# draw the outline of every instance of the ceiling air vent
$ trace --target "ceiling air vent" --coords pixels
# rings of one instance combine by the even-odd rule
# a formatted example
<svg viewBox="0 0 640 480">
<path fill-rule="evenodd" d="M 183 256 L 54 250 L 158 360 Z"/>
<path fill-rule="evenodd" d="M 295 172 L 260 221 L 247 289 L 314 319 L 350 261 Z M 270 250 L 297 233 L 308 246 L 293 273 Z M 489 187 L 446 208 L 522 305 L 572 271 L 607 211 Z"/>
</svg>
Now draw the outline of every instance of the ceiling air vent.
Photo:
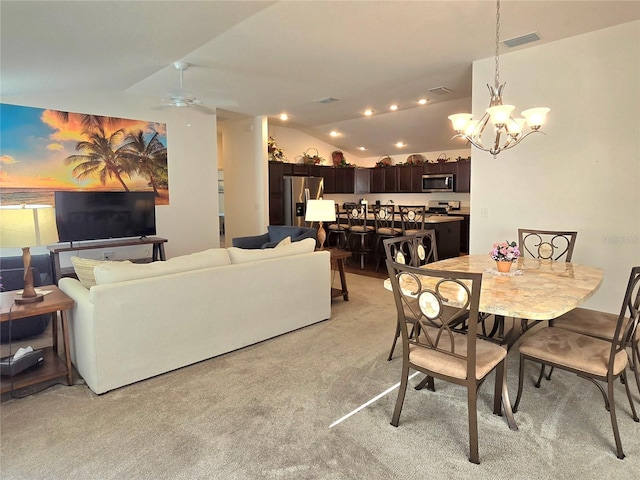
<svg viewBox="0 0 640 480">
<path fill-rule="evenodd" d="M 428 91 L 434 94 L 439 95 L 446 95 L 452 93 L 452 90 L 449 89 L 443 86 L 438 86 L 440 87 L 430 88 Z"/>
<path fill-rule="evenodd" d="M 338 99 L 331 97 L 323 97 L 325 98 L 321 98 L 314 101 L 317 103 L 327 104 L 332 103 L 338 101 Z"/>
<path fill-rule="evenodd" d="M 536 32 L 535 32 L 513 38 L 505 40 L 502 43 L 508 47 L 511 48 L 540 40 L 540 38 Z"/>
</svg>

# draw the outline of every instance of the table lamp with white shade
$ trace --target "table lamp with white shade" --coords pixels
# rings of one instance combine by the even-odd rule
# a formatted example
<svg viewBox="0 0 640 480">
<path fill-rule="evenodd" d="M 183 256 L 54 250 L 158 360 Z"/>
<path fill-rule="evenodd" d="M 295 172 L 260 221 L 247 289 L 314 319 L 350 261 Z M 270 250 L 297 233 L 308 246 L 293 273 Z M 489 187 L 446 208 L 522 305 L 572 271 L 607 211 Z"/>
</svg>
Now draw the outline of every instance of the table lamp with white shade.
<svg viewBox="0 0 640 480">
<path fill-rule="evenodd" d="M 31 266 L 31 260 L 30 247 L 48 245 L 58 242 L 58 234 L 56 225 L 54 208 L 49 205 L 2 205 L 0 209 L 0 248 L 21 248 L 23 252 L 24 274 L 24 287 L 22 296 L 15 296 L 15 303 L 21 304 L 43 301 L 43 296 L 35 291 Z"/>
<path fill-rule="evenodd" d="M 328 221 L 336 221 L 335 208 L 335 202 L 332 200 L 310 200 L 307 201 L 305 217 L 305 221 L 310 222 L 319 222 L 319 225 L 317 237 L 321 248 L 323 248 L 326 237 L 326 233 L 323 228 L 323 222 Z"/>
</svg>

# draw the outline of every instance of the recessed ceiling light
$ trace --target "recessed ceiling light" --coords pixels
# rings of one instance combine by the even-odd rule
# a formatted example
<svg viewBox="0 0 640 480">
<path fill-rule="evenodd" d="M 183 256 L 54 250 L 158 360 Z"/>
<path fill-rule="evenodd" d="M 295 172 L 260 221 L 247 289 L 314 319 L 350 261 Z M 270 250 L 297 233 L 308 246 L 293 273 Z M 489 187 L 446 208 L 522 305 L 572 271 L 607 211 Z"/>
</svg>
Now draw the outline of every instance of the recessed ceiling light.
<svg viewBox="0 0 640 480">
<path fill-rule="evenodd" d="M 363 113 L 365 116 L 369 116 L 373 115 L 373 110 L 368 109 L 363 112 Z"/>
<path fill-rule="evenodd" d="M 418 100 L 418 104 L 423 105 L 425 105 L 427 103 L 427 99 L 426 98 L 422 98 Z"/>
<path fill-rule="evenodd" d="M 402 148 L 406 146 L 406 144 L 402 142 L 398 142 L 394 145 L 398 148 Z"/>
<path fill-rule="evenodd" d="M 282 113 L 284 114 L 281 114 L 279 118 L 284 121 L 288 120 L 289 118 L 289 117 L 286 113 Z"/>
<path fill-rule="evenodd" d="M 394 104 L 389 107 L 389 110 L 394 111 L 396 111 L 398 109 L 398 105 Z"/>
<path fill-rule="evenodd" d="M 363 151 L 367 150 L 366 149 L 366 147 L 362 146 L 358 147 L 358 150 Z"/>
<path fill-rule="evenodd" d="M 335 137 L 339 136 L 339 132 L 335 131 L 331 131 L 330 134 L 330 136 Z"/>
</svg>

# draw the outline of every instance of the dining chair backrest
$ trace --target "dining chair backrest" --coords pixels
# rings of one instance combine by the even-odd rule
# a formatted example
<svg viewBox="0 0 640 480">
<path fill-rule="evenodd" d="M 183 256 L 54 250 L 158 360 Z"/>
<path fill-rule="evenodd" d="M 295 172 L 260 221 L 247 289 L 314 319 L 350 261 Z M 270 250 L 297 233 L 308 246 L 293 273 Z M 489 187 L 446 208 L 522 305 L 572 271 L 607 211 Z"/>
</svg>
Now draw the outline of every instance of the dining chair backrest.
<svg viewBox="0 0 640 480">
<path fill-rule="evenodd" d="M 367 217 L 367 204 L 345 203 L 345 208 L 349 226 L 351 231 L 354 232 L 359 229 L 363 229 L 366 227 Z"/>
<path fill-rule="evenodd" d="M 422 230 L 415 234 L 415 259 L 414 266 L 419 266 L 438 261 L 438 254 L 435 229 L 428 229 L 426 230 Z"/>
<path fill-rule="evenodd" d="M 465 378 L 475 379 L 475 351 L 476 327 L 479 310 L 479 302 L 482 279 L 482 273 L 457 272 L 433 270 L 404 265 L 387 260 L 387 267 L 398 314 L 402 329 L 403 341 L 408 346 L 416 346 L 460 358 L 464 358 L 468 363 Z M 468 330 L 469 344 L 466 353 L 455 352 L 455 342 L 452 341 L 453 327 L 458 325 L 461 318 L 468 318 L 477 320 L 470 321 Z M 420 336 L 410 336 L 406 325 L 416 320 L 420 325 Z M 452 299 L 455 299 L 455 306 L 451 309 Z M 411 317 L 407 318 L 408 313 Z"/>
<path fill-rule="evenodd" d="M 340 208 L 340 204 L 336 202 L 335 205 L 335 209 L 336 221 L 331 226 L 335 225 L 334 229 L 343 229 L 347 227 L 348 226 L 347 221 L 345 216 L 346 212 Z"/>
<path fill-rule="evenodd" d="M 374 216 L 375 227 L 375 231 L 383 234 L 390 235 L 394 233 L 395 229 L 395 207 L 392 203 L 388 205 L 372 205 L 371 210 Z"/>
<path fill-rule="evenodd" d="M 614 354 L 621 350 L 625 350 L 630 342 L 635 341 L 637 337 L 640 320 L 640 265 L 632 268 L 626 290 L 621 310 L 614 335 L 614 341 L 612 347 L 612 353 L 610 356 L 610 363 L 613 363 Z"/>
<path fill-rule="evenodd" d="M 418 206 L 414 205 L 409 206 L 407 205 L 402 205 L 397 208 L 401 219 L 402 234 L 405 235 L 411 234 L 424 229 L 426 208 L 423 204 Z"/>
<path fill-rule="evenodd" d="M 522 256 L 542 259 L 571 262 L 573 252 L 577 236 L 577 231 L 562 231 L 527 229 L 518 229 L 518 244 Z"/>
<path fill-rule="evenodd" d="M 414 265 L 415 235 L 409 235 L 407 236 L 400 236 L 383 240 L 384 249 L 385 249 L 386 258 L 391 260 L 395 263 L 406 265 Z"/>
<path fill-rule="evenodd" d="M 423 265 L 437 261 L 438 257 L 435 230 L 431 229 L 421 231 L 415 234 L 400 236 L 383 240 L 383 244 L 385 249 L 386 258 L 391 259 L 396 263 L 419 267 Z"/>
</svg>

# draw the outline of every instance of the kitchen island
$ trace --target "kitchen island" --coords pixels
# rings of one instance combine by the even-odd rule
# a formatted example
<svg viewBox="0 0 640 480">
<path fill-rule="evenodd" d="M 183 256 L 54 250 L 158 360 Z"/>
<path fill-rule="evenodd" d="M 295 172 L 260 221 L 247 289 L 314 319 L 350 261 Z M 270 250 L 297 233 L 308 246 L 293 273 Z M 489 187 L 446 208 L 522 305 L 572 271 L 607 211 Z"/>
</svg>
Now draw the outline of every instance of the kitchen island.
<svg viewBox="0 0 640 480">
<path fill-rule="evenodd" d="M 431 215 L 425 218 L 425 229 L 435 229 L 438 254 L 440 260 L 459 256 L 461 251 L 461 234 L 460 236 L 461 227 L 464 217 L 460 216 L 442 215 Z"/>
</svg>

